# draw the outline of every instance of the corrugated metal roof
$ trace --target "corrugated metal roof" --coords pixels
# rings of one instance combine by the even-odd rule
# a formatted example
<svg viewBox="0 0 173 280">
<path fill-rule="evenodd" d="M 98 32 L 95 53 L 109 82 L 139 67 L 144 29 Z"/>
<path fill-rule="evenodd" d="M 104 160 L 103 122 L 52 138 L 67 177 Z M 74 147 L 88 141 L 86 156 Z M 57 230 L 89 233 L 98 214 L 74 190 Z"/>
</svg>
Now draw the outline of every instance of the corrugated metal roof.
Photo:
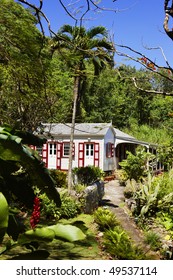
<svg viewBox="0 0 173 280">
<path fill-rule="evenodd" d="M 112 125 L 111 123 L 77 123 L 76 122 L 75 127 L 74 135 L 104 135 L 106 134 L 108 130 Z M 70 135 L 71 131 L 71 123 L 64 123 L 66 124 L 60 123 L 43 123 L 42 126 L 43 133 L 50 133 L 50 135 Z"/>
<path fill-rule="evenodd" d="M 114 128 L 116 135 L 117 138 L 124 138 L 133 139 L 134 141 L 135 138 L 123 132 L 116 128 Z"/>
<path fill-rule="evenodd" d="M 96 135 L 100 136 L 104 136 L 107 132 L 110 127 L 115 132 L 116 144 L 117 145 L 120 143 L 132 143 L 142 145 L 150 145 L 155 146 L 157 145 L 138 140 L 132 136 L 129 135 L 116 128 L 113 128 L 112 123 L 76 123 L 75 126 L 74 135 L 77 136 L 96 136 Z M 69 136 L 71 132 L 71 123 L 42 123 L 40 129 L 38 129 L 37 133 L 40 134 L 46 134 L 50 136 L 57 136 L 55 137 L 62 136 Z"/>
</svg>

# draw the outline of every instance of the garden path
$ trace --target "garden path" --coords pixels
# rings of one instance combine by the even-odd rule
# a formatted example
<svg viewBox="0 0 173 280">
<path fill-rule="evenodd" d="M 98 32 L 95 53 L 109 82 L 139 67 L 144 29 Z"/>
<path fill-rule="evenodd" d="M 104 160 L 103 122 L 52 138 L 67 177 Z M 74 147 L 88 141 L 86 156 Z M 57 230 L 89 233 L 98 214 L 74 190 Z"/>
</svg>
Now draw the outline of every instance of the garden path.
<svg viewBox="0 0 173 280">
<path fill-rule="evenodd" d="M 160 259 L 160 256 L 156 253 L 151 251 L 144 241 L 144 235 L 143 233 L 136 224 L 133 217 L 130 214 L 130 212 L 125 202 L 124 191 L 124 187 L 120 185 L 118 180 L 117 179 L 105 183 L 105 194 L 103 198 L 103 205 L 107 207 L 115 214 L 122 227 L 127 233 L 131 239 L 134 244 L 138 247 L 142 249 L 148 254 L 154 258 L 152 259 Z"/>
</svg>

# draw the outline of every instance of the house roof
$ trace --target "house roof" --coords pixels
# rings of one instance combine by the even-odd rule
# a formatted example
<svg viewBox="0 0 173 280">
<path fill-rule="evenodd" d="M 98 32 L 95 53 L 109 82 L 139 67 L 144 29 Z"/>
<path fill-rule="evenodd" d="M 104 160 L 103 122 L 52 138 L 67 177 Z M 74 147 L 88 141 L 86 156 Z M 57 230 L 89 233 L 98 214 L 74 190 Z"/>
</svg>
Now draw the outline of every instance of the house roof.
<svg viewBox="0 0 173 280">
<path fill-rule="evenodd" d="M 135 138 L 134 137 L 127 134 L 123 132 L 116 128 L 114 128 L 114 130 L 116 134 L 116 138 L 122 138 L 120 139 L 126 138 L 134 140 Z"/>
<path fill-rule="evenodd" d="M 76 123 L 75 126 L 74 135 L 86 136 L 87 135 L 92 135 L 96 136 L 96 135 L 100 136 L 104 136 L 107 132 L 109 128 L 112 128 L 114 134 L 116 132 L 114 131 L 111 123 Z M 66 124 L 60 123 L 43 123 L 39 132 L 39 134 L 42 130 L 42 133 L 47 134 L 49 134 L 53 136 L 62 136 L 60 135 L 66 136 L 70 135 L 71 131 L 71 123 L 64 123 Z"/>
<path fill-rule="evenodd" d="M 116 146 L 121 143 L 129 143 L 138 145 L 149 146 L 156 146 L 156 145 L 146 142 L 138 140 L 132 136 L 128 135 L 130 134 L 125 133 L 120 130 L 116 128 L 113 128 L 112 123 L 76 123 L 75 126 L 74 135 L 77 136 L 104 136 L 107 132 L 109 128 L 111 128 L 115 136 L 115 146 Z M 69 136 L 71 132 L 71 123 L 42 123 L 40 128 L 38 129 L 37 133 L 46 135 L 50 137 L 54 137 L 54 136 L 58 137 L 65 136 Z"/>
<path fill-rule="evenodd" d="M 140 145 L 148 147 L 150 147 L 148 146 L 154 147 L 158 145 L 151 143 L 139 140 L 138 140 L 132 136 L 130 136 L 130 135 L 123 132 L 118 129 L 114 128 L 116 134 L 116 138 L 115 145 L 116 146 L 121 143 L 129 143 L 133 144 Z"/>
</svg>

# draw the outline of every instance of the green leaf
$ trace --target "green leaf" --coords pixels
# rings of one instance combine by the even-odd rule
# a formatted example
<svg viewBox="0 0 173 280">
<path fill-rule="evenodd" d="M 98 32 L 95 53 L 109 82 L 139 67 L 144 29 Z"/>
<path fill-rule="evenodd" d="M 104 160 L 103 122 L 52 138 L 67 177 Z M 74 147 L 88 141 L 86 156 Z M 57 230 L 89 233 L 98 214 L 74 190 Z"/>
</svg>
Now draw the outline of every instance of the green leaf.
<svg viewBox="0 0 173 280">
<path fill-rule="evenodd" d="M 10 161 L 19 162 L 29 174 L 33 185 L 37 185 L 41 190 L 47 194 L 49 198 L 53 199 L 57 206 L 60 207 L 61 203 L 60 196 L 55 187 L 55 184 L 49 173 L 49 172 L 45 167 L 43 162 L 37 158 L 29 147 L 25 146 L 18 142 L 16 136 L 14 136 L 16 139 L 5 139 L 1 137 L 0 138 L 0 158 L 5 161 Z"/>
<path fill-rule="evenodd" d="M 78 227 L 70 225 L 66 225 L 60 224 L 58 222 L 58 224 L 47 227 L 55 232 L 55 238 L 60 239 L 67 240 L 65 241 L 73 242 L 79 240 L 83 240 L 86 236 Z"/>
<path fill-rule="evenodd" d="M 1 243 L 6 232 L 7 226 L 8 228 L 8 223 L 9 213 L 8 204 L 4 195 L 0 192 L 0 243 Z"/>
<path fill-rule="evenodd" d="M 41 228 L 37 228 L 33 230 L 29 230 L 25 232 L 26 233 L 20 235 L 18 239 L 18 242 L 23 244 L 32 241 L 41 241 L 50 242 L 54 239 L 55 235 L 55 232 L 51 229 L 47 227 L 43 227 Z"/>
</svg>

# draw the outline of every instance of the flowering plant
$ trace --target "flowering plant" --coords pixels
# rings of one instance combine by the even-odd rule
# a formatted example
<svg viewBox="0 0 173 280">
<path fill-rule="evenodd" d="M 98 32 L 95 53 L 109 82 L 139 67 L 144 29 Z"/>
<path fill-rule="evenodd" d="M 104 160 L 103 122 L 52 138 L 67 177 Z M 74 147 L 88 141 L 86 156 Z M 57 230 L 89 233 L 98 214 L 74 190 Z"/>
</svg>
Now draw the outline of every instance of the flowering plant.
<svg viewBox="0 0 173 280">
<path fill-rule="evenodd" d="M 40 220 L 40 199 L 36 196 L 34 199 L 33 210 L 30 220 L 30 224 L 33 230 L 39 222 Z"/>
</svg>

